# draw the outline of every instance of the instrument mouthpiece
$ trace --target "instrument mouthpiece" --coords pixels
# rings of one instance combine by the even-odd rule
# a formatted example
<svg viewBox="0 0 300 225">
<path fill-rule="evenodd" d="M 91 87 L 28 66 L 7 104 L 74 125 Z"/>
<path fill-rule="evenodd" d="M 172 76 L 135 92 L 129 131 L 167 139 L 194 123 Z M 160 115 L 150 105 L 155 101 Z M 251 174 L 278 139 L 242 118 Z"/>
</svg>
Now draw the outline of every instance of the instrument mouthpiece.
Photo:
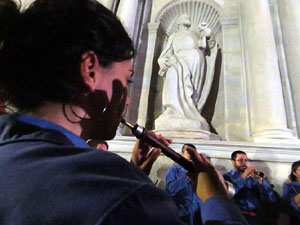
<svg viewBox="0 0 300 225">
<path fill-rule="evenodd" d="M 135 126 L 125 121 L 126 120 L 122 118 L 120 122 L 125 125 L 131 129 L 135 128 L 133 127 Z"/>
</svg>

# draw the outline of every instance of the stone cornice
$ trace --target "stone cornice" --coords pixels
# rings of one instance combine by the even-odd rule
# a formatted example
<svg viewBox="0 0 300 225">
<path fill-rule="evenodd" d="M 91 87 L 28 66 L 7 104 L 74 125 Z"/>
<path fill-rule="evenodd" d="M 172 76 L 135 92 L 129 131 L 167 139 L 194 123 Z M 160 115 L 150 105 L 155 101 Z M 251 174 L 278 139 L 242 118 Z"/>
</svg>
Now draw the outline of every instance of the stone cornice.
<svg viewBox="0 0 300 225">
<path fill-rule="evenodd" d="M 182 147 L 183 143 L 189 143 L 194 144 L 197 148 L 199 153 L 204 153 L 213 158 L 218 158 L 229 159 L 233 151 L 237 150 L 241 150 L 246 152 L 248 156 L 251 160 L 259 161 L 272 162 L 293 162 L 299 158 L 300 150 L 300 144 L 288 144 L 284 143 L 272 144 L 262 143 L 240 142 L 219 141 L 188 139 L 173 139 L 173 143 L 169 146 L 177 152 L 180 152 Z M 131 152 L 136 141 L 136 137 L 124 136 L 118 136 L 113 140 L 109 142 L 109 147 L 110 151 L 117 153 L 129 153 Z"/>
</svg>

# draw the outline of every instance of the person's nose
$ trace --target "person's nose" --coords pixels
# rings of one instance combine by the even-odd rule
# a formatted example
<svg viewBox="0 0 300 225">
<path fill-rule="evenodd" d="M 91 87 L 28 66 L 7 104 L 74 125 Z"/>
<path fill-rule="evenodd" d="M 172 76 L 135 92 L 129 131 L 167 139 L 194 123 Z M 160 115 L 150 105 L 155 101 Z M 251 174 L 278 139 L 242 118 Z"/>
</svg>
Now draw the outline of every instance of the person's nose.
<svg viewBox="0 0 300 225">
<path fill-rule="evenodd" d="M 243 160 L 242 163 L 243 166 L 247 166 L 247 161 L 245 160 Z"/>
</svg>

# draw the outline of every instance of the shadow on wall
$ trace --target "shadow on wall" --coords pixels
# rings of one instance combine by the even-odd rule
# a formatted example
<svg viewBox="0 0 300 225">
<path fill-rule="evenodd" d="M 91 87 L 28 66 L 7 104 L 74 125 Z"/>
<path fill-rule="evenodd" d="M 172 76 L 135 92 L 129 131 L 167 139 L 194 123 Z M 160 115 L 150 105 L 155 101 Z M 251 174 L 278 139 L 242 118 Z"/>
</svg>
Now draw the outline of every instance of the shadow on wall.
<svg viewBox="0 0 300 225">
<path fill-rule="evenodd" d="M 201 114 L 206 120 L 210 127 L 210 132 L 217 134 L 218 134 L 214 127 L 211 124 L 215 109 L 215 108 L 217 97 L 219 90 L 220 77 L 221 73 L 222 59 L 222 54 L 221 49 L 218 49 L 218 51 L 215 66 L 215 71 L 212 86 L 206 102 L 201 113 Z"/>
<path fill-rule="evenodd" d="M 150 87 L 149 92 L 148 104 L 147 106 L 148 108 L 146 125 L 146 129 L 150 129 L 150 130 L 154 129 L 154 122 L 157 117 L 161 114 L 162 106 L 162 100 L 161 96 L 163 85 L 163 79 L 158 75 L 160 68 L 158 63 L 158 59 L 163 47 L 163 39 L 158 39 L 154 57 L 153 59 L 152 72 Z"/>
<path fill-rule="evenodd" d="M 215 167 L 222 175 L 232 169 L 232 165 L 230 160 L 228 159 L 212 159 L 212 163 Z"/>
</svg>

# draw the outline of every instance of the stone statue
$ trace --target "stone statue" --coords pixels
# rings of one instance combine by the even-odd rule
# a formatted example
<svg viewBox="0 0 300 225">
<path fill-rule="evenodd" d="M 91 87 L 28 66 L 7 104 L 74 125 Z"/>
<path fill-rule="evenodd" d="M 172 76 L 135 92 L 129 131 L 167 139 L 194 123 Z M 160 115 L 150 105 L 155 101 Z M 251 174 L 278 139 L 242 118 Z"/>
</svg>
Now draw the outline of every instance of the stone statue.
<svg viewBox="0 0 300 225">
<path fill-rule="evenodd" d="M 191 129 L 199 129 L 209 131 L 209 127 L 206 121 L 201 115 L 201 111 L 206 100 L 212 81 L 212 77 L 207 77 L 207 69 L 206 56 L 210 56 L 210 49 L 214 47 L 215 43 L 211 29 L 207 27 L 207 23 L 201 23 L 198 28 L 198 32 L 190 30 L 191 23 L 188 15 L 184 14 L 177 18 L 178 31 L 170 36 L 165 47 L 162 52 L 158 60 L 160 68 L 159 75 L 164 77 L 164 82 L 162 94 L 162 100 L 163 112 L 155 122 L 155 129 L 160 130 L 173 129 L 178 130 L 187 128 L 187 126 Z M 205 88 L 208 84 L 209 88 Z"/>
</svg>

